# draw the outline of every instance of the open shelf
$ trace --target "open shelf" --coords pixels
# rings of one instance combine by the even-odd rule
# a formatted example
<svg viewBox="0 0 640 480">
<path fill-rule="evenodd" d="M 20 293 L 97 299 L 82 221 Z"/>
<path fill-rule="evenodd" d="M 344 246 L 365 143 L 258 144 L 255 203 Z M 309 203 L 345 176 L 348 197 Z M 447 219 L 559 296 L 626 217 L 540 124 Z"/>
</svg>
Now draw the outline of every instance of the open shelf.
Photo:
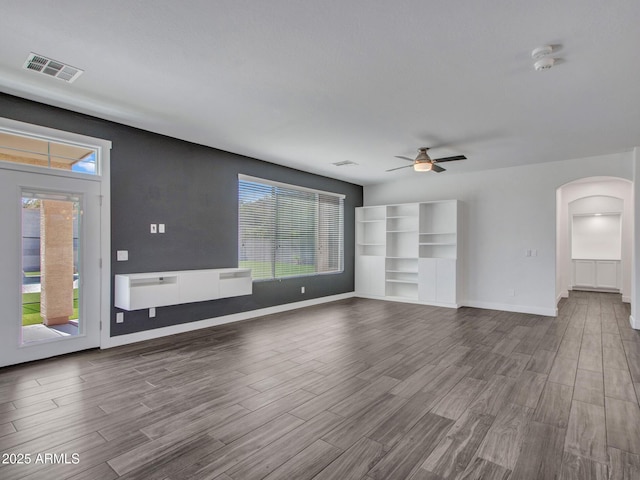
<svg viewBox="0 0 640 480">
<path fill-rule="evenodd" d="M 356 223 L 356 246 L 357 254 L 368 256 L 384 256 L 386 252 L 386 232 L 384 215 L 385 211 L 384 207 L 375 207 L 364 211 L 358 211 L 358 217 L 364 219 Z"/>
<path fill-rule="evenodd" d="M 394 297 L 398 297 L 416 300 L 418 299 L 418 283 L 394 282 L 386 281 L 386 296 Z"/>
<path fill-rule="evenodd" d="M 131 288 L 138 288 L 150 286 L 157 286 L 166 285 L 170 286 L 177 283 L 177 276 L 147 276 L 149 277 L 133 278 L 131 279 L 130 284 Z"/>
<path fill-rule="evenodd" d="M 386 208 L 386 214 L 387 218 L 417 218 L 419 214 L 419 208 L 418 204 L 400 204 L 398 205 L 388 205 Z"/>
<path fill-rule="evenodd" d="M 366 223 L 384 222 L 386 218 L 386 207 L 382 206 L 375 206 L 373 207 L 362 207 L 357 210 L 356 221 Z"/>
<path fill-rule="evenodd" d="M 457 242 L 457 235 L 455 232 L 431 233 L 422 233 L 422 231 L 419 235 L 419 240 L 420 244 L 448 244 L 455 245 Z"/>
<path fill-rule="evenodd" d="M 417 241 L 418 237 L 416 232 L 387 232 L 386 249 L 386 257 L 418 257 L 418 243 Z"/>
<path fill-rule="evenodd" d="M 440 233 L 457 233 L 457 203 L 450 201 L 444 201 L 440 202 L 420 203 L 420 232 L 439 234 Z"/>
<path fill-rule="evenodd" d="M 413 215 L 411 216 L 403 216 L 387 217 L 386 225 L 386 229 L 387 233 L 413 233 L 417 234 L 418 230 L 418 215 Z"/>
<path fill-rule="evenodd" d="M 387 271 L 385 280 L 388 282 L 413 283 L 418 283 L 418 272 L 393 272 Z"/>
<path fill-rule="evenodd" d="M 374 296 L 383 296 L 435 304 L 457 306 L 457 284 L 459 280 L 458 246 L 458 200 L 442 201 L 391 205 L 375 207 L 363 207 L 357 210 L 356 263 L 357 279 L 356 292 Z M 370 268 L 372 256 L 384 256 L 384 271 L 374 271 Z M 367 277 L 372 275 L 377 275 L 384 287 Z"/>
<path fill-rule="evenodd" d="M 457 258 L 457 244 L 421 244 L 419 247 L 419 254 L 420 258 L 444 258 L 453 259 Z"/>
</svg>

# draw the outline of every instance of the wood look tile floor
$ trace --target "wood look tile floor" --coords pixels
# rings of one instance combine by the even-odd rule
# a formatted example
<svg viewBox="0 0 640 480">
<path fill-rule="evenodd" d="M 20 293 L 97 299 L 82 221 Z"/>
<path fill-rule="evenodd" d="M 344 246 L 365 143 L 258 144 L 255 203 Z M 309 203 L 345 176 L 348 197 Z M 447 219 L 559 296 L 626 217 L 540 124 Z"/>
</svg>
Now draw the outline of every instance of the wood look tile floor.
<svg viewBox="0 0 640 480">
<path fill-rule="evenodd" d="M 387 480 L 496 479 L 640 479 L 640 334 L 629 327 L 629 309 L 616 294 L 576 292 L 561 302 L 557 318 L 466 308 L 456 310 L 362 299 L 351 299 L 104 351 L 91 351 L 0 370 L 0 476 L 1 480 L 22 479 L 268 480 L 345 479 Z M 78 464 L 36 463 L 38 453 L 78 455 Z M 30 465 L 13 464 L 11 454 L 30 454 Z"/>
</svg>

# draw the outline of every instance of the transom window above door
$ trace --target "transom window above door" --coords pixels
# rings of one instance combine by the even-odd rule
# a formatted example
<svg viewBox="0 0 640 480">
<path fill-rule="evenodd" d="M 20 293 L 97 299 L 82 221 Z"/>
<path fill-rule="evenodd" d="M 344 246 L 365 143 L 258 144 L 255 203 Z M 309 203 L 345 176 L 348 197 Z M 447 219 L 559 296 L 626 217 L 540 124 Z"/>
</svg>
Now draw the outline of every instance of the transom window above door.
<svg viewBox="0 0 640 480">
<path fill-rule="evenodd" d="M 0 161 L 16 164 L 27 165 L 90 175 L 99 175 L 99 168 L 97 151 L 93 148 L 86 146 L 49 140 L 45 138 L 23 135 L 0 130 Z"/>
</svg>

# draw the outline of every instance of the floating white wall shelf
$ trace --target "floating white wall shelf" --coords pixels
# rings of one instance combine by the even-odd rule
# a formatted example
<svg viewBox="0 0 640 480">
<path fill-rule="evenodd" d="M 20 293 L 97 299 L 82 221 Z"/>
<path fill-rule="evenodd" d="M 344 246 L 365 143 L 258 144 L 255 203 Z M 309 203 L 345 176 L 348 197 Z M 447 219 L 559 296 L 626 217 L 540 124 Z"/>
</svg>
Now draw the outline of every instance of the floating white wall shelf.
<svg viewBox="0 0 640 480">
<path fill-rule="evenodd" d="M 239 268 L 228 268 L 226 269 L 215 269 L 141 273 L 131 274 L 119 274 L 115 276 L 115 286 L 114 303 L 116 307 L 127 311 L 217 299 L 252 294 L 252 286 L 251 269 Z"/>
</svg>

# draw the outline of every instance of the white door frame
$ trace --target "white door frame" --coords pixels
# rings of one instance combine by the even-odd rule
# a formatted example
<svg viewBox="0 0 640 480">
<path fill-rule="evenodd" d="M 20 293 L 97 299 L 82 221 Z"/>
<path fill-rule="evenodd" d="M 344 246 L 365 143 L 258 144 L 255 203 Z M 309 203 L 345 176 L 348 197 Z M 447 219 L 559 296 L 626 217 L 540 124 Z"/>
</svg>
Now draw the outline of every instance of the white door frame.
<svg viewBox="0 0 640 480">
<path fill-rule="evenodd" d="M 110 175 L 110 158 L 111 142 L 106 140 L 26 123 L 0 117 L 0 128 L 5 132 L 40 137 L 54 141 L 70 142 L 88 146 L 95 148 L 99 157 L 99 172 L 91 178 L 100 183 L 101 189 L 102 205 L 100 219 L 100 259 L 102 267 L 100 271 L 100 295 L 99 318 L 101 328 L 100 335 L 100 348 L 105 348 L 109 345 L 110 335 L 111 291 L 111 252 Z M 14 169 L 27 172 L 40 173 L 76 178 L 87 179 L 87 175 L 61 170 L 47 169 L 46 172 L 43 168 L 16 164 Z"/>
</svg>

